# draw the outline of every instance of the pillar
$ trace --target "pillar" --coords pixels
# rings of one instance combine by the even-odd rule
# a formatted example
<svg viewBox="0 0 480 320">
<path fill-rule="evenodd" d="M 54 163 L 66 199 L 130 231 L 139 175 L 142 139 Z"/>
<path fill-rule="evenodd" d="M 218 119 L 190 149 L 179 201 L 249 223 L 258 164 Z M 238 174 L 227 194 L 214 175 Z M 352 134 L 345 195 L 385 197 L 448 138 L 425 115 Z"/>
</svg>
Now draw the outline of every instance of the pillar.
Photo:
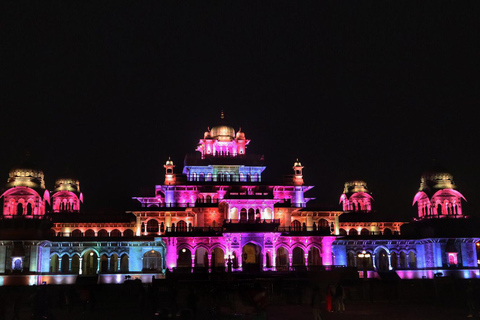
<svg viewBox="0 0 480 320">
<path fill-rule="evenodd" d="M 114 270 L 110 270 L 110 267 L 111 257 L 108 257 L 107 260 L 107 271 L 113 272 L 112 271 Z"/>
<path fill-rule="evenodd" d="M 311 229 L 313 226 L 313 217 L 310 215 L 309 214 L 306 218 L 306 222 L 307 230 L 311 230 Z"/>
<path fill-rule="evenodd" d="M 305 254 L 304 252 L 304 259 L 305 267 L 308 267 L 308 250 Z"/>
<path fill-rule="evenodd" d="M 67 263 L 69 263 L 68 267 L 68 271 L 71 272 L 72 270 L 71 266 L 72 268 L 72 257 L 69 257 L 69 262 Z"/>
<path fill-rule="evenodd" d="M 212 264 L 211 262 L 212 256 L 211 254 L 207 254 L 208 258 L 208 264 L 207 268 L 212 268 Z"/>
<path fill-rule="evenodd" d="M 391 263 L 391 255 L 392 254 L 388 253 L 388 266 L 389 264 L 388 268 L 389 270 L 393 270 Z"/>
<path fill-rule="evenodd" d="M 83 259 L 81 256 L 79 259 L 79 274 L 81 275 L 83 272 Z"/>
<path fill-rule="evenodd" d="M 119 256 L 117 260 L 118 267 L 117 268 L 117 272 L 120 272 L 121 270 L 121 257 Z"/>
<path fill-rule="evenodd" d="M 97 275 L 99 273 L 100 267 L 100 260 L 101 262 L 99 255 L 97 258 Z"/>
<path fill-rule="evenodd" d="M 196 267 L 195 266 L 195 254 L 193 254 L 191 255 L 192 263 L 192 268 Z"/>
<path fill-rule="evenodd" d="M 58 268 L 57 272 L 60 273 L 62 269 L 62 257 L 59 256 L 58 258 L 59 264 L 58 263 Z"/>
</svg>

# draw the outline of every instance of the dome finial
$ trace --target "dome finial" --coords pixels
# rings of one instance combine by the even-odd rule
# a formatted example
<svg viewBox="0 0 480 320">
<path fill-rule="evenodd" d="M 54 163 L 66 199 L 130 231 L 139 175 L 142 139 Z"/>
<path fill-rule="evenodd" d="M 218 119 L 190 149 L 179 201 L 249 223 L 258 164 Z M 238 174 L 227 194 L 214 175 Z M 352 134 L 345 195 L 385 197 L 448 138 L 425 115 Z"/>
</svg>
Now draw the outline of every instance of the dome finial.
<svg viewBox="0 0 480 320">
<path fill-rule="evenodd" d="M 221 112 L 220 118 L 223 120 L 224 118 L 224 112 L 222 109 Z"/>
</svg>

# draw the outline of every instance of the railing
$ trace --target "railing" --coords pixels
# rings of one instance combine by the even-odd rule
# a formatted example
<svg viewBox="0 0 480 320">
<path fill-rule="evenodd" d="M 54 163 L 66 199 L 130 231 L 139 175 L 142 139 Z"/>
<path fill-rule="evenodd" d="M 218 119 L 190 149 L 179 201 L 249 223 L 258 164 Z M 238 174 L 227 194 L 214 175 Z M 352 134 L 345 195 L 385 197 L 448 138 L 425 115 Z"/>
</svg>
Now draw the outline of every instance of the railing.
<svg viewBox="0 0 480 320">
<path fill-rule="evenodd" d="M 235 174 L 231 173 L 217 174 L 196 174 L 192 173 L 190 174 L 184 175 L 189 182 L 261 182 L 261 175 L 249 174 Z"/>
<path fill-rule="evenodd" d="M 281 219 L 261 219 L 259 218 L 254 220 L 240 219 L 228 219 L 224 220 L 224 226 L 227 224 L 233 224 L 231 223 L 240 224 L 252 224 L 271 223 L 279 224 Z"/>
<path fill-rule="evenodd" d="M 307 226 L 299 227 L 294 227 L 291 226 L 287 227 L 279 227 L 278 230 L 280 232 L 296 233 L 309 232 L 315 232 L 323 234 L 331 234 L 333 233 L 330 227 L 324 227 L 320 226 L 314 227 L 305 227 Z"/>
<path fill-rule="evenodd" d="M 165 233 L 221 233 L 223 229 L 222 227 L 166 227 L 165 229 Z"/>
</svg>

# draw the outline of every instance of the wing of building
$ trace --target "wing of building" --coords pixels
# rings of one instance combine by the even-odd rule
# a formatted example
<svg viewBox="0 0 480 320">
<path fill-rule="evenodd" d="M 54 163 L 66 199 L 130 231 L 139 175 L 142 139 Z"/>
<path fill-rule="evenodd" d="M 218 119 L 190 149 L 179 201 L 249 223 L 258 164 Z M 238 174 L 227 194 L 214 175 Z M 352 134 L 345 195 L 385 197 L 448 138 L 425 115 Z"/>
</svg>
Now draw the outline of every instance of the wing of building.
<svg viewBox="0 0 480 320">
<path fill-rule="evenodd" d="M 100 283 L 116 283 L 133 278 L 139 278 L 146 282 L 163 277 L 166 272 L 248 272 L 252 273 L 327 272 L 336 269 L 351 269 L 361 276 L 378 277 L 384 272 L 395 272 L 402 278 L 432 277 L 436 274 L 453 274 L 466 278 L 479 276 L 477 259 L 479 240 L 478 221 L 464 214 L 462 208 L 463 195 L 457 190 L 450 172 L 438 167 L 427 170 L 422 176 L 419 190 L 412 201 L 418 208 L 418 217 L 409 222 L 384 220 L 374 209 L 374 200 L 365 180 L 352 180 L 345 183 L 337 211 L 314 206 L 307 193 L 313 186 L 304 185 L 302 162 L 293 160 L 292 173 L 273 182 L 264 180 L 265 161 L 263 156 L 249 153 L 246 133 L 229 126 L 222 113 L 219 123 L 206 131 L 198 142 L 196 152 L 185 156 L 182 170 L 170 159 L 165 161 L 163 183 L 152 187 L 150 197 L 134 197 L 138 205 L 119 215 L 93 215 L 82 211 L 83 199 L 79 181 L 68 176 L 57 179 L 52 190 L 47 190 L 43 172 L 30 163 L 24 163 L 12 169 L 0 199 L 3 203 L 0 221 L 0 284 L 74 283 L 78 277 L 97 276 Z"/>
</svg>

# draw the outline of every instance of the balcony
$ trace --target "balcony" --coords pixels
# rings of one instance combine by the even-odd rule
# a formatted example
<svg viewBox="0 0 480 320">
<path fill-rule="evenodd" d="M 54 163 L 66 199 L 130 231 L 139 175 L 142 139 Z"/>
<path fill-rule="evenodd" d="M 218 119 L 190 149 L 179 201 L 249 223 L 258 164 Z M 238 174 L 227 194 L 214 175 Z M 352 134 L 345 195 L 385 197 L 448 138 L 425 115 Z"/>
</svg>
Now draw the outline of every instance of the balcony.
<svg viewBox="0 0 480 320">
<path fill-rule="evenodd" d="M 226 232 L 272 232 L 277 231 L 280 224 L 280 219 L 258 219 L 254 220 L 232 219 L 228 219 L 223 221 L 223 227 Z"/>
</svg>

